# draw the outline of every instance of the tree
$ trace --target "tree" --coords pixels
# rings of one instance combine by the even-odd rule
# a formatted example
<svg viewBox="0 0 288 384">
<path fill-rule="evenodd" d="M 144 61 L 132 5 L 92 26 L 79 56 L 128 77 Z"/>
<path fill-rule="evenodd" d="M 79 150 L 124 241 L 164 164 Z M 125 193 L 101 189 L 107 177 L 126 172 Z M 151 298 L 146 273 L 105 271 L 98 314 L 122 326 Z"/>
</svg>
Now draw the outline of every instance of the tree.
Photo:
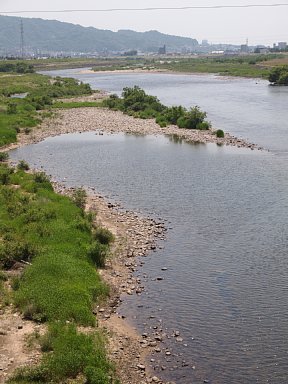
<svg viewBox="0 0 288 384">
<path fill-rule="evenodd" d="M 191 107 L 183 116 L 178 119 L 177 124 L 180 128 L 195 129 L 203 129 L 202 126 L 207 115 L 206 112 L 201 111 L 199 107 L 195 106 L 196 107 Z M 209 129 L 209 123 L 207 123 L 207 128 L 205 123 L 205 129 Z"/>
</svg>

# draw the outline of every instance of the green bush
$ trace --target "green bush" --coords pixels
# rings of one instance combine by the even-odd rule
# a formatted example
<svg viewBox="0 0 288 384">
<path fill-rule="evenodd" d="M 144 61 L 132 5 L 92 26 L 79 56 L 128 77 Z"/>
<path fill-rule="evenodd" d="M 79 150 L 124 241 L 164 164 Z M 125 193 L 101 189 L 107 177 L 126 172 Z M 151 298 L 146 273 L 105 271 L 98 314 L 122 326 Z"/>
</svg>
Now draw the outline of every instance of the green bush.
<svg viewBox="0 0 288 384">
<path fill-rule="evenodd" d="M 15 262 L 23 260 L 29 262 L 37 255 L 38 251 L 37 247 L 33 244 L 23 239 L 18 239 L 14 236 L 3 239 L 0 249 L 0 264 L 3 268 L 8 269 L 12 267 L 15 263 Z"/>
<path fill-rule="evenodd" d="M 99 227 L 95 230 L 94 235 L 95 240 L 96 240 L 102 244 L 107 245 L 108 245 L 114 241 L 114 237 L 112 233 L 112 232 L 105 228 Z"/>
<path fill-rule="evenodd" d="M 9 156 L 7 152 L 0 152 L 0 162 L 3 162 L 8 160 Z"/>
<path fill-rule="evenodd" d="M 200 130 L 209 130 L 211 128 L 211 124 L 209 122 L 205 121 L 202 122 L 197 124 L 197 129 Z"/>
<path fill-rule="evenodd" d="M 283 66 L 279 67 L 276 67 L 271 70 L 268 78 L 269 82 L 276 85 L 288 85 L 288 66 Z"/>
<path fill-rule="evenodd" d="M 224 138 L 225 135 L 223 130 L 219 129 L 216 131 L 216 134 L 217 138 Z"/>
<path fill-rule="evenodd" d="M 88 256 L 96 266 L 100 268 L 104 268 L 105 266 L 105 262 L 109 249 L 107 245 L 106 244 L 102 244 L 96 241 L 97 242 L 93 242 L 88 251 Z"/>
<path fill-rule="evenodd" d="M 12 114 L 16 114 L 17 112 L 17 104 L 13 102 L 9 102 L 7 106 L 7 114 L 11 115 Z"/>
<path fill-rule="evenodd" d="M 0 167 L 0 185 L 8 185 L 10 182 L 11 175 L 13 172 L 14 171 L 10 168 L 6 167 L 1 166 L 3 167 Z"/>
<path fill-rule="evenodd" d="M 169 108 L 166 108 L 163 114 L 167 122 L 168 122 L 171 124 L 176 125 L 179 118 L 185 115 L 186 111 L 187 112 L 185 108 L 181 106 L 173 106 Z"/>
<path fill-rule="evenodd" d="M 198 106 L 194 106 L 196 107 L 192 107 L 179 119 L 184 119 L 182 120 L 181 121 L 181 127 L 179 126 L 181 128 L 195 129 L 199 129 L 200 124 L 204 122 L 204 120 L 206 117 L 206 112 L 202 112 Z M 178 118 L 177 125 L 179 120 Z"/>
<path fill-rule="evenodd" d="M 20 160 L 17 166 L 18 169 L 20 170 L 24 170 L 26 171 L 30 169 L 28 168 L 30 168 L 28 163 L 23 160 Z"/>
<path fill-rule="evenodd" d="M 84 210 L 86 203 L 87 195 L 86 191 L 82 188 L 78 188 L 74 190 L 72 194 L 72 200 L 75 204 L 75 205 L 83 210 Z"/>
</svg>

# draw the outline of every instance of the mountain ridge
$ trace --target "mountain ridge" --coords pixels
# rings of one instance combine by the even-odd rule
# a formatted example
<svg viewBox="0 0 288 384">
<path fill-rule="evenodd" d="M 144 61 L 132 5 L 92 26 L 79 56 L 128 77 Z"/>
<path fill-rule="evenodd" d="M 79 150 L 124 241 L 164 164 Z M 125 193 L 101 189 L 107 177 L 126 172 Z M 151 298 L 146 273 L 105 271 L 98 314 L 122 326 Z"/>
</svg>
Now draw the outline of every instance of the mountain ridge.
<svg viewBox="0 0 288 384">
<path fill-rule="evenodd" d="M 26 18 L 0 15 L 0 52 L 16 51 L 20 49 L 21 33 L 20 25 L 22 20 L 24 35 L 24 46 L 26 51 L 63 52 L 93 53 L 110 52 L 121 52 L 133 49 L 145 52 L 157 52 L 160 46 L 166 45 L 169 51 L 179 51 L 182 49 L 192 49 L 199 44 L 196 39 L 165 34 L 154 30 L 153 31 L 139 32 L 127 29 L 121 29 L 116 32 L 110 30 L 100 29 L 92 27 L 84 27 L 78 24 L 73 24 L 55 20 L 48 20 L 37 18 Z"/>
</svg>

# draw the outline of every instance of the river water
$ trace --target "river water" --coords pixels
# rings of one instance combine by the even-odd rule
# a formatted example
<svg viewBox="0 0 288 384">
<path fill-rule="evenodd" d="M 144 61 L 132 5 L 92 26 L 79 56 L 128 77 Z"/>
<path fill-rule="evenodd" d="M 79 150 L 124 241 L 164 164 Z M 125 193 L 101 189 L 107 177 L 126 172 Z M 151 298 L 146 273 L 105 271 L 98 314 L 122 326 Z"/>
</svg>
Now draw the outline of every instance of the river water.
<svg viewBox="0 0 288 384">
<path fill-rule="evenodd" d="M 24 159 L 37 168 L 41 167 L 58 180 L 64 180 L 69 185 L 95 187 L 100 193 L 122 203 L 125 207 L 166 220 L 168 231 L 163 247 L 144 259 L 145 263 L 136 273 L 145 285 L 145 291 L 141 296 L 125 298 L 119 312 L 129 314 L 128 320 L 136 325 L 141 332 L 149 332 L 157 326 L 169 335 L 162 346 L 163 353 L 154 353 L 155 374 L 181 384 L 209 382 L 215 384 L 288 383 L 288 311 L 287 307 L 288 281 L 288 230 L 287 226 L 288 198 L 287 154 L 288 150 L 287 88 L 270 87 L 262 80 L 228 79 L 211 75 L 79 74 L 74 70 L 58 71 L 57 75 L 75 76 L 97 88 L 119 93 L 124 86 L 139 85 L 168 104 L 198 105 L 207 112 L 213 125 L 262 145 L 270 151 L 255 151 L 211 145 L 192 145 L 166 137 L 136 136 L 122 134 L 101 136 L 90 133 L 66 135 L 47 139 L 42 143 L 21 148 L 11 153 L 11 159 Z M 180 342 L 171 336 L 175 330 L 180 332 Z M 165 355 L 166 348 L 171 352 L 170 356 Z"/>
</svg>

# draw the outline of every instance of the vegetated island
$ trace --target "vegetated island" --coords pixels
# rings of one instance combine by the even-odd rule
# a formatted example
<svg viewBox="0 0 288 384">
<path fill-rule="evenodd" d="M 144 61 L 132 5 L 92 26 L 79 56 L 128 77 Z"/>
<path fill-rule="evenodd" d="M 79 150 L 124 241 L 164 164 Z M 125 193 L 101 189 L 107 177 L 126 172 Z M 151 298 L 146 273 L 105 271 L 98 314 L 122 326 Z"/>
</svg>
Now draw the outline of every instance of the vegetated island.
<svg viewBox="0 0 288 384">
<path fill-rule="evenodd" d="M 203 55 L 188 57 L 158 57 L 154 58 L 144 57 L 106 59 L 106 62 L 100 61 L 96 61 L 92 68 L 94 72 L 104 71 L 133 72 L 137 71 L 148 72 L 188 73 L 211 73 L 223 76 L 231 76 L 268 79 L 271 69 L 278 66 L 282 63 L 288 63 L 288 55 L 266 54 L 268 55 L 251 54 L 253 55 L 236 55 L 232 56 L 220 55 Z"/>
<path fill-rule="evenodd" d="M 30 173 L 28 164 L 21 160 L 15 168 L 7 164 L 7 150 L 11 144 L 16 146 L 41 140 L 46 137 L 66 132 L 80 132 L 86 130 L 178 135 L 190 142 L 214 142 L 249 147 L 248 143 L 212 130 L 206 119 L 206 114 L 196 107 L 187 110 L 182 107 L 164 107 L 155 96 L 146 95 L 144 91 L 136 87 L 124 89 L 122 99 L 114 96 L 104 99 L 102 94 L 94 94 L 89 86 L 72 79 L 51 78 L 33 73 L 33 68 L 25 63 L 13 63 L 13 67 L 0 75 L 1 92 L 0 107 L 0 146 L 6 150 L 0 153 L 0 219 L 1 233 L 0 256 L 0 303 L 0 333 L 5 351 L 0 351 L 3 356 L 2 380 L 11 383 L 77 383 L 104 384 L 117 383 L 119 376 L 123 383 L 149 383 L 149 366 L 145 364 L 141 337 L 135 334 L 116 313 L 120 292 L 142 294 L 141 282 L 135 280 L 132 274 L 136 267 L 134 258 L 156 248 L 155 240 L 164 236 L 164 225 L 122 210 L 98 196 L 87 196 L 84 190 L 67 191 L 60 185 L 53 185 L 43 172 Z M 146 354 L 155 348 L 155 334 L 145 338 Z M 106 335 L 97 327 L 98 323 L 107 330 L 110 343 L 107 351 Z M 22 350 L 27 340 L 32 348 L 29 352 Z M 109 282 L 110 288 L 100 279 L 99 275 Z M 103 223 L 114 235 L 102 227 Z M 154 376 L 154 382 L 162 382 Z M 170 125 L 174 120 L 178 126 Z"/>
</svg>

